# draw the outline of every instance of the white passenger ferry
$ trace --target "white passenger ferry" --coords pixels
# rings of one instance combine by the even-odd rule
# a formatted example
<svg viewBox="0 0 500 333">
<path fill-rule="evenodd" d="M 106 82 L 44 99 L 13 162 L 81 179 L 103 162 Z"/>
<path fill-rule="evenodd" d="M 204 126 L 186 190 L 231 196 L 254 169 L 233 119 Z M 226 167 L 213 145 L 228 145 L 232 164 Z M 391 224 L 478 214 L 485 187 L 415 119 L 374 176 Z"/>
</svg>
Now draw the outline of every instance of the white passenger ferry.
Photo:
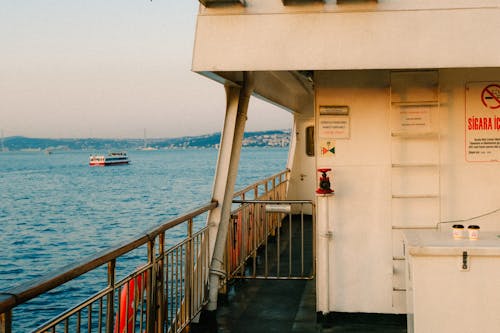
<svg viewBox="0 0 500 333">
<path fill-rule="evenodd" d="M 129 164 L 130 162 L 127 153 L 123 152 L 111 152 L 106 155 L 90 155 L 89 160 L 89 165 L 92 166 L 107 166 L 120 165 Z"/>
</svg>

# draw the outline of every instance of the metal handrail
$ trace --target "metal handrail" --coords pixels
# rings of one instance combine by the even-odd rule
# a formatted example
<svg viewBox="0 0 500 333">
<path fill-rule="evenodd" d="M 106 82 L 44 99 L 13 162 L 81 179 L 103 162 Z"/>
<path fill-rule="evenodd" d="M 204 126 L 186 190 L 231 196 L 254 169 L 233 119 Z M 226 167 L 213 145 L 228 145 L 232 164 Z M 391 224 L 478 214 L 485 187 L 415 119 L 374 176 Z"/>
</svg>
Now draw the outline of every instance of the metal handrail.
<svg viewBox="0 0 500 333">
<path fill-rule="evenodd" d="M 79 323 L 81 313 L 87 306 L 89 331 L 92 324 L 91 314 L 94 302 L 98 302 L 99 317 L 104 314 L 107 333 L 113 330 L 113 321 L 119 320 L 119 315 L 115 318 L 115 305 L 120 313 L 120 305 L 115 303 L 115 297 L 119 297 L 120 291 L 129 290 L 135 281 L 136 290 L 139 283 L 136 280 L 140 274 L 146 286 L 146 303 L 140 298 L 141 306 L 146 305 L 145 311 L 141 310 L 140 326 L 143 324 L 142 314 L 146 315 L 145 332 L 153 332 L 155 323 L 165 322 L 173 328 L 172 332 L 179 332 L 191 321 L 205 301 L 206 276 L 208 276 L 208 232 L 206 227 L 196 233 L 192 231 L 193 219 L 217 207 L 218 203 L 214 201 L 194 210 L 100 252 L 31 281 L 13 287 L 7 290 L 0 291 L 0 333 L 10 333 L 12 329 L 12 310 L 28 301 L 106 264 L 108 268 L 108 286 L 75 307 L 54 318 L 38 328 L 55 330 L 55 326 L 65 320 L 67 325 L 69 316 L 76 315 Z M 244 200 L 248 198 L 278 200 L 285 198 L 289 170 L 285 170 L 253 184 L 234 194 L 233 198 Z M 136 270 L 120 281 L 115 281 L 116 263 L 120 257 L 146 244 L 148 245 L 147 264 Z M 165 231 L 184 223 L 188 226 L 187 238 L 165 251 Z M 169 300 L 176 305 L 168 308 L 169 313 L 153 310 L 157 306 L 165 310 Z M 171 283 L 177 294 L 169 295 L 170 290 L 164 285 Z M 152 291 L 157 289 L 158 296 Z M 154 249 L 158 243 L 158 252 Z M 180 259 L 185 261 L 176 263 Z M 129 298 L 134 296 L 129 294 Z"/>
<path fill-rule="evenodd" d="M 312 200 L 235 200 L 231 201 L 234 203 L 247 204 L 281 204 L 285 203 L 290 204 L 313 204 Z"/>
<path fill-rule="evenodd" d="M 162 233 L 197 216 L 217 207 L 218 203 L 214 201 L 198 208 L 182 216 L 176 218 L 158 227 L 156 227 L 135 237 L 96 254 L 89 256 L 75 264 L 68 265 L 54 272 L 49 273 L 39 278 L 14 287 L 5 291 L 0 292 L 0 313 L 4 313 L 30 300 L 61 285 L 119 257 L 131 251 L 155 238 Z"/>
<path fill-rule="evenodd" d="M 256 199 L 233 200 L 234 204 L 241 204 L 232 214 L 233 223 L 230 223 L 225 256 L 226 260 L 227 280 L 238 279 L 312 279 L 315 274 L 315 229 L 314 202 L 310 200 L 291 200 L 260 198 Z M 304 205 L 310 206 L 313 213 L 306 227 Z M 289 263 L 284 265 L 288 273 L 280 274 L 280 259 L 283 255 Z M 297 216 L 298 220 L 292 224 L 292 214 Z M 272 238 L 276 238 L 274 242 L 268 243 Z M 303 242 L 308 241 L 308 246 Z M 282 241 L 279 240 L 282 233 Z M 308 255 L 304 254 L 307 249 Z"/>
<path fill-rule="evenodd" d="M 246 187 L 241 190 L 234 193 L 233 198 L 240 197 L 245 197 L 245 195 L 249 192 L 253 191 L 257 191 L 259 186 L 263 185 L 266 186 L 270 181 L 275 182 L 277 178 L 279 183 L 280 184 L 274 185 L 276 186 L 287 181 L 287 176 L 290 172 L 290 169 L 286 169 L 266 178 Z"/>
<path fill-rule="evenodd" d="M 242 190 L 235 193 L 233 197 L 233 203 L 238 203 L 243 204 L 231 211 L 231 218 L 234 222 L 229 224 L 229 230 L 226 242 L 225 264 L 226 276 L 225 283 L 234 278 L 237 273 L 243 268 L 247 259 L 252 256 L 268 237 L 280 226 L 281 214 L 274 214 L 268 224 L 269 228 L 266 232 L 255 233 L 257 229 L 251 230 L 252 226 L 248 225 L 249 230 L 235 230 L 235 221 L 240 220 L 258 220 L 263 219 L 259 212 L 256 216 L 252 216 L 254 212 L 249 210 L 250 207 L 247 203 L 249 198 L 264 203 L 278 202 L 286 197 L 286 192 L 290 170 L 287 169 L 272 176 L 251 185 Z M 242 251 L 232 251 L 231 248 L 240 248 Z M 258 190 L 263 186 L 263 191 Z M 247 242 L 247 246 L 242 245 Z M 252 242 L 248 242 L 251 238 Z"/>
</svg>

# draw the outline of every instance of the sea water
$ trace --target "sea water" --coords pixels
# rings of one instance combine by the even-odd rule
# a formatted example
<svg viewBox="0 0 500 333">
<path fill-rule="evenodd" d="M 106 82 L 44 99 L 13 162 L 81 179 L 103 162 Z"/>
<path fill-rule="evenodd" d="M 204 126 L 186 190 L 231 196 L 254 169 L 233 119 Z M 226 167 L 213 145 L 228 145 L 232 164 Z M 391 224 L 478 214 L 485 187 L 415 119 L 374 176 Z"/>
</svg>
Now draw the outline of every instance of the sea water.
<svg viewBox="0 0 500 333">
<path fill-rule="evenodd" d="M 50 154 L 27 152 L 0 152 L 0 292 L 19 284 L 44 275 L 130 238 L 210 201 L 217 156 L 216 149 L 187 149 L 185 150 L 135 151 L 128 152 L 132 164 L 112 167 L 89 167 L 87 152 L 57 152 Z M 58 313 L 101 287 L 96 280 L 106 281 L 104 268 L 99 276 L 83 278 L 56 289 L 14 311 L 14 332 L 26 332 L 41 324 L 47 317 Z M 275 148 L 245 148 L 242 152 L 236 189 L 239 189 L 282 170 L 286 167 L 287 150 Z M 90 286 L 86 291 L 81 284 Z M 167 237 L 175 238 L 175 232 Z"/>
</svg>

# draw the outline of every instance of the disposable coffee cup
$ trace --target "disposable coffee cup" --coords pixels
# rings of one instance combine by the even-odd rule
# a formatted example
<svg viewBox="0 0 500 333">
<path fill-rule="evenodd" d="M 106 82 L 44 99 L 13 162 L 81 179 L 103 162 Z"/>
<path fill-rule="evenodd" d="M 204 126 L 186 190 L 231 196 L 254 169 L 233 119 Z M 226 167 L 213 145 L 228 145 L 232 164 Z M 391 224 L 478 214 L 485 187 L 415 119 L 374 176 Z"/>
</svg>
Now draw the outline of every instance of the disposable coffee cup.
<svg viewBox="0 0 500 333">
<path fill-rule="evenodd" d="M 454 239 L 461 239 L 465 238 L 465 230 L 464 226 L 460 224 L 455 224 L 457 225 L 453 225 L 452 230 L 452 234 Z"/>
<path fill-rule="evenodd" d="M 479 235 L 480 227 L 477 225 L 469 225 L 468 227 L 468 231 L 469 239 L 472 240 L 477 240 L 479 239 Z"/>
</svg>

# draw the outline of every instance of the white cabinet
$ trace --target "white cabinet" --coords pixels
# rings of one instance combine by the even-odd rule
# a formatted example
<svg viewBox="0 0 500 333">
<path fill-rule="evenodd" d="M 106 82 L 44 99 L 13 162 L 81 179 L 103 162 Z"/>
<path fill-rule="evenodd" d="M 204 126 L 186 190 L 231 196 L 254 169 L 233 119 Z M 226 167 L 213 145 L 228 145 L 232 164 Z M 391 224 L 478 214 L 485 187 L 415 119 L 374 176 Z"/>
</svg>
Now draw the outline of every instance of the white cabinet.
<svg viewBox="0 0 500 333">
<path fill-rule="evenodd" d="M 500 232 L 481 232 L 479 240 L 454 240 L 449 232 L 442 232 L 430 230 L 412 230 L 404 232 L 405 252 L 407 266 L 406 275 L 408 322 L 408 332 L 421 333 L 451 333 L 500 332 Z"/>
</svg>

